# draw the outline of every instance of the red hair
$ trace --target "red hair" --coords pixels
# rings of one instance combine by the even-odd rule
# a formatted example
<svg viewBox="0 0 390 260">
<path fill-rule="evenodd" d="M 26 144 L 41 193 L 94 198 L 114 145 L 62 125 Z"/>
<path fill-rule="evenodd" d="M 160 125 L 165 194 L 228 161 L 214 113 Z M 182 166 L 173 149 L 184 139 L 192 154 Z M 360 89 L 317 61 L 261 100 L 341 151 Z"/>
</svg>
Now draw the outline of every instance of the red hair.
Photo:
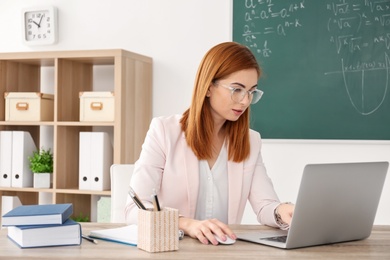
<svg viewBox="0 0 390 260">
<path fill-rule="evenodd" d="M 226 77 L 235 72 L 247 69 L 256 69 L 260 79 L 261 71 L 256 59 L 248 47 L 235 42 L 225 42 L 215 46 L 208 51 L 203 58 L 198 69 L 195 81 L 191 105 L 184 113 L 180 122 L 182 130 L 185 134 L 187 142 L 199 160 L 212 158 L 212 149 L 211 145 L 213 136 L 213 120 L 209 100 L 206 96 L 208 88 L 213 82 Z M 226 136 L 228 143 L 228 159 L 237 162 L 243 161 L 248 157 L 250 152 L 249 129 L 249 121 L 250 109 L 249 108 L 241 115 L 237 121 L 226 121 L 224 125 L 226 129 Z"/>
</svg>

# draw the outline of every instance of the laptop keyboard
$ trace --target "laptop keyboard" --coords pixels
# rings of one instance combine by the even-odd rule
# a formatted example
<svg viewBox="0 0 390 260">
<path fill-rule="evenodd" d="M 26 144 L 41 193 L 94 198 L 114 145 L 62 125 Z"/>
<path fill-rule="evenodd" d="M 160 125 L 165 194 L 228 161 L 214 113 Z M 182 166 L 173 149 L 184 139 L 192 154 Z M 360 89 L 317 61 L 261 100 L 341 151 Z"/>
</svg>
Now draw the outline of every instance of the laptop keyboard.
<svg viewBox="0 0 390 260">
<path fill-rule="evenodd" d="M 260 238 L 261 240 L 265 240 L 277 242 L 286 243 L 287 237 L 288 236 L 277 236 L 273 237 Z"/>
</svg>

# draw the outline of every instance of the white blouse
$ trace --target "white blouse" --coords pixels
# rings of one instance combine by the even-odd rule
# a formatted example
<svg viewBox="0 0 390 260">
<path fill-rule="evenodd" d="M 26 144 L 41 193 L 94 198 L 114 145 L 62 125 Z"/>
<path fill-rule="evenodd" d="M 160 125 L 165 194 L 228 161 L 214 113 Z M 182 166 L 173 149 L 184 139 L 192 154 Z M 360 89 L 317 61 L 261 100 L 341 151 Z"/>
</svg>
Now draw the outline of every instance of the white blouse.
<svg viewBox="0 0 390 260">
<path fill-rule="evenodd" d="M 224 223 L 228 223 L 228 187 L 227 164 L 227 149 L 225 145 L 223 145 L 219 155 L 211 170 L 207 161 L 208 160 L 199 160 L 199 189 L 195 219 L 202 220 L 216 218 Z"/>
</svg>

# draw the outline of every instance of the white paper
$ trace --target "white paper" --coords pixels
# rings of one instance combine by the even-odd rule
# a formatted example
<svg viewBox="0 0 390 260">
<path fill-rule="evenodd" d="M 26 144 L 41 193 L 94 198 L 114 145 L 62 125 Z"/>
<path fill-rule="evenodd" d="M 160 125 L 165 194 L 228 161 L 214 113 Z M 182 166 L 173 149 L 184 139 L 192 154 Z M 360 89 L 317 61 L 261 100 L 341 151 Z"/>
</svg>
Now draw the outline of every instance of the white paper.
<svg viewBox="0 0 390 260">
<path fill-rule="evenodd" d="M 123 243 L 133 245 L 137 245 L 138 237 L 138 229 L 137 225 L 129 225 L 125 226 L 116 228 L 108 229 L 95 230 L 90 232 L 90 237 L 92 237 L 106 240 L 114 242 Z"/>
</svg>

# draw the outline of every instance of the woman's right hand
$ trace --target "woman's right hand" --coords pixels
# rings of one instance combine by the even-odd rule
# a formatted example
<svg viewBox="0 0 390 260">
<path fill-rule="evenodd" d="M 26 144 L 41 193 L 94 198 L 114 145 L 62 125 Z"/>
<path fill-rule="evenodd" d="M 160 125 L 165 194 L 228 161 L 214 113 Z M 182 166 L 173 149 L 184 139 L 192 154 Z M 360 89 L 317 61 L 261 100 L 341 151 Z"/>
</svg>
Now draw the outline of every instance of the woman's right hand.
<svg viewBox="0 0 390 260">
<path fill-rule="evenodd" d="M 215 239 L 214 235 L 216 235 L 225 242 L 227 235 L 232 239 L 237 239 L 236 235 L 233 232 L 228 226 L 219 220 L 215 219 L 201 220 L 203 221 L 183 217 L 179 217 L 179 228 L 184 231 L 185 234 L 193 238 L 198 239 L 201 243 L 206 244 L 210 242 L 214 245 L 218 245 L 218 241 Z"/>
</svg>

